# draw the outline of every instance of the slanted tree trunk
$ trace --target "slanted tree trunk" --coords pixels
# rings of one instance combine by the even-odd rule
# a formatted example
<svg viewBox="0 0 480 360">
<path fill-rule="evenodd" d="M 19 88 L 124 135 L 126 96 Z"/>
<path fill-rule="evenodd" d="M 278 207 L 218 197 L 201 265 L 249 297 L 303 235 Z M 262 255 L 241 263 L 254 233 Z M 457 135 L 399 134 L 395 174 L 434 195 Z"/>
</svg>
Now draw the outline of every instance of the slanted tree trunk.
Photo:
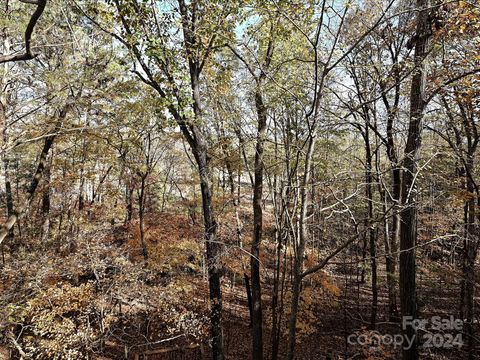
<svg viewBox="0 0 480 360">
<path fill-rule="evenodd" d="M 154 89 L 162 99 L 166 99 L 168 103 L 167 107 L 189 145 L 194 156 L 200 181 L 204 222 L 204 241 L 205 239 L 210 301 L 210 310 L 212 349 L 212 360 L 224 360 L 224 355 L 222 321 L 221 264 L 219 259 L 221 247 L 216 238 L 217 224 L 214 212 L 212 186 L 210 180 L 210 173 L 208 147 L 206 135 L 201 126 L 202 109 L 200 85 L 200 75 L 205 64 L 209 57 L 215 38 L 216 32 L 205 49 L 203 42 L 198 38 L 197 26 L 200 13 L 199 9 L 200 3 L 196 0 L 189 1 L 177 0 L 182 28 L 182 41 L 185 60 L 189 70 L 191 101 L 183 96 L 179 88 L 179 83 L 172 73 L 169 64 L 157 58 L 152 59 L 157 68 L 150 68 L 150 62 L 145 61 L 145 55 L 137 44 L 129 41 L 122 41 L 137 61 L 143 72 L 135 72 L 140 80 Z M 128 36 L 136 35 L 135 24 L 131 19 L 122 2 L 118 0 L 113 0 L 119 16 L 124 32 Z M 187 103 L 191 103 L 193 110 L 193 116 L 184 111 Z M 167 88 L 160 82 L 159 78 L 165 79 Z M 161 73 L 162 77 L 157 77 L 157 71 Z"/>
<path fill-rule="evenodd" d="M 54 128 L 52 134 L 45 138 L 43 147 L 39 157 L 36 170 L 30 182 L 30 184 L 27 190 L 26 198 L 23 205 L 15 212 L 10 216 L 0 229 L 0 245 L 4 240 L 5 238 L 20 218 L 24 216 L 25 212 L 30 206 L 39 183 L 43 175 L 45 168 L 48 154 L 54 143 L 56 136 L 67 114 L 70 105 L 68 104 L 62 108 L 57 117 L 56 123 Z"/>
<path fill-rule="evenodd" d="M 47 0 L 37 0 L 35 1 L 31 0 L 29 1 L 23 1 L 23 2 L 36 5 L 36 8 L 32 14 L 28 23 L 25 29 L 24 37 L 25 43 L 25 48 L 23 53 L 19 53 L 0 55 L 0 64 L 9 62 L 24 61 L 34 59 L 37 55 L 32 53 L 31 39 L 36 25 L 43 13 L 47 4 Z"/>
</svg>

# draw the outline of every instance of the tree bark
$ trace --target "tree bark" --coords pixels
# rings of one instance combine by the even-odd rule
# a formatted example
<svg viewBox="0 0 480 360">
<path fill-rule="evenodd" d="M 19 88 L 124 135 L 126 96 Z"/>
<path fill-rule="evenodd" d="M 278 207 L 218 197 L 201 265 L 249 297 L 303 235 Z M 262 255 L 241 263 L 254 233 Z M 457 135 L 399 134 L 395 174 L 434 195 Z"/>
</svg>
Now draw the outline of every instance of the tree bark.
<svg viewBox="0 0 480 360">
<path fill-rule="evenodd" d="M 400 215 L 400 292 L 402 318 L 411 317 L 415 319 L 417 315 L 416 286 L 416 262 L 417 220 L 418 213 L 417 204 L 417 193 L 415 178 L 418 167 L 418 156 L 421 145 L 422 133 L 422 123 L 425 107 L 425 89 L 426 67 L 424 60 L 427 54 L 431 35 L 431 27 L 429 17 L 429 0 L 417 0 L 416 4 L 418 13 L 417 18 L 416 32 L 413 38 L 415 50 L 414 56 L 415 70 L 412 80 L 410 99 L 410 116 L 407 141 L 404 152 L 403 173 L 401 198 L 402 208 Z M 403 335 L 412 341 L 412 346 L 403 348 L 403 360 L 418 360 L 418 354 L 416 334 L 416 329 L 408 324 L 402 328 Z"/>
<path fill-rule="evenodd" d="M 45 183 L 43 192 L 42 201 L 42 215 L 43 219 L 42 232 L 42 242 L 47 242 L 50 232 L 50 213 L 51 203 L 50 188 L 51 168 L 52 164 L 51 159 L 51 155 L 49 155 L 50 160 L 46 166 L 44 173 L 44 183 Z"/>
<path fill-rule="evenodd" d="M 260 81 L 255 96 L 255 102 L 257 111 L 258 123 L 256 148 L 254 170 L 253 213 L 254 231 L 250 259 L 252 288 L 252 338 L 253 342 L 252 353 L 254 360 L 263 360 L 262 320 L 261 280 L 260 277 L 260 247 L 262 239 L 263 223 L 263 211 L 262 207 L 264 167 L 263 160 L 265 135 L 267 128 L 267 110 L 264 104 Z"/>
<path fill-rule="evenodd" d="M 211 305 L 211 324 L 213 360 L 223 360 L 224 356 L 223 339 L 222 314 L 221 272 L 219 259 L 220 253 L 220 247 L 216 240 L 217 225 L 213 210 L 211 186 L 209 180 L 206 151 L 195 151 L 198 164 L 201 184 L 202 204 L 204 219 L 205 235 L 207 259 L 209 289 Z"/>
</svg>

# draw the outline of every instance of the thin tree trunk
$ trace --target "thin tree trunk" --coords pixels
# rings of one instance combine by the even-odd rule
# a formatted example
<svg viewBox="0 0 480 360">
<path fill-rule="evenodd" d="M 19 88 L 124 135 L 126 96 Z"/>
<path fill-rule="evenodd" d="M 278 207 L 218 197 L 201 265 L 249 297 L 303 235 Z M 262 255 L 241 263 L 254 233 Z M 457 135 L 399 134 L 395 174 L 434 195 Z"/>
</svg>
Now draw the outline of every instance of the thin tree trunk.
<svg viewBox="0 0 480 360">
<path fill-rule="evenodd" d="M 247 296 L 247 301 L 249 312 L 249 318 L 250 320 L 249 325 L 251 328 L 253 321 L 253 313 L 252 294 L 250 282 L 250 279 L 247 273 L 245 271 L 244 273 L 244 278 L 245 288 Z"/>
<path fill-rule="evenodd" d="M 296 337 L 296 328 L 302 280 L 303 262 L 305 252 L 307 237 L 307 228 L 306 224 L 309 201 L 307 188 L 310 182 L 314 148 L 316 140 L 315 127 L 313 127 L 309 136 L 307 151 L 305 159 L 304 174 L 301 189 L 301 207 L 299 223 L 299 238 L 294 260 L 293 270 L 291 313 L 288 324 L 288 347 L 287 360 L 294 360 Z"/>
<path fill-rule="evenodd" d="M 396 265 L 398 261 L 398 247 L 400 236 L 400 227 L 401 175 L 396 148 L 395 139 L 394 121 L 398 118 L 398 114 L 401 91 L 401 79 L 398 61 L 398 49 L 391 53 L 393 68 L 393 74 L 395 83 L 393 104 L 390 103 L 387 96 L 387 90 L 385 84 L 380 83 L 382 99 L 388 114 L 386 131 L 387 135 L 386 148 L 387 146 L 387 156 L 390 162 L 392 169 L 392 198 L 393 202 L 392 225 L 392 231 L 391 236 L 387 231 L 385 244 L 386 248 L 386 264 L 389 312 L 389 319 L 392 320 L 398 318 L 397 300 L 396 271 Z M 389 228 L 387 222 L 385 229 Z"/>
<path fill-rule="evenodd" d="M 471 197 L 465 203 L 464 209 L 465 213 L 465 228 L 463 256 L 463 302 L 463 308 L 462 310 L 465 321 L 465 331 L 467 339 L 467 347 L 469 356 L 469 360 L 476 358 L 475 354 L 474 319 L 475 274 L 475 262 L 477 254 L 478 244 L 477 234 L 475 228 L 476 226 L 475 221 L 476 216 L 475 185 L 472 178 L 474 166 L 473 165 L 473 155 L 468 153 L 468 158 L 466 162 L 466 172 L 467 176 L 466 183 L 466 188 Z"/>
<path fill-rule="evenodd" d="M 144 175 L 141 179 L 141 186 L 139 192 L 138 198 L 139 202 L 139 223 L 140 237 L 140 241 L 142 248 L 142 253 L 145 264 L 148 260 L 148 250 L 146 245 L 145 234 L 144 216 L 145 210 L 145 196 L 146 198 L 145 190 L 145 186 L 146 176 Z"/>
<path fill-rule="evenodd" d="M 279 344 L 280 339 L 278 335 L 278 330 L 280 327 L 280 319 L 281 317 L 279 313 L 284 309 L 279 309 L 279 298 L 280 276 L 281 268 L 282 246 L 282 238 L 284 231 L 283 223 L 284 209 L 284 204 L 282 194 L 282 190 L 278 191 L 278 176 L 275 172 L 273 182 L 274 212 L 276 216 L 275 239 L 276 244 L 275 251 L 275 262 L 273 278 L 273 285 L 271 303 L 272 318 L 271 335 L 271 360 L 277 360 L 278 356 Z M 275 162 L 279 162 L 278 149 L 278 143 L 277 130 L 278 126 L 275 113 L 273 117 L 274 129 L 274 150 Z M 284 145 L 288 147 L 287 143 L 288 139 Z M 286 167 L 288 170 L 288 162 Z"/>
<path fill-rule="evenodd" d="M 224 360 L 223 327 L 222 322 L 221 264 L 219 258 L 221 248 L 216 238 L 217 225 L 212 202 L 213 195 L 210 180 L 210 174 L 208 148 L 204 134 L 196 125 L 186 122 L 175 108 L 169 108 L 180 127 L 182 132 L 192 149 L 198 167 L 201 189 L 205 234 L 209 291 L 211 306 L 210 311 L 213 360 Z M 197 25 L 196 20 L 197 1 L 193 1 L 189 4 L 190 12 L 184 0 L 178 0 L 182 24 L 186 59 L 189 69 L 194 112 L 196 120 L 201 119 L 202 109 L 200 86 L 200 75 L 204 59 L 199 59 L 196 55 L 198 39 L 195 30 Z"/>
<path fill-rule="evenodd" d="M 368 230 L 367 231 L 369 241 L 371 269 L 371 281 L 372 293 L 371 314 L 370 325 L 372 329 L 376 329 L 376 322 L 378 303 L 377 272 L 376 249 L 376 238 L 375 231 L 372 224 L 373 220 L 373 186 L 372 163 L 372 154 L 369 135 L 369 129 L 368 124 L 365 127 L 365 131 L 364 135 L 366 160 L 365 165 L 366 193 L 367 201 L 367 213 L 368 215 L 365 221 L 365 226 Z"/>
<path fill-rule="evenodd" d="M 4 75 L 0 82 L 1 87 L 0 92 L 0 131 L 2 135 L 2 143 L 3 147 L 6 147 L 8 143 L 8 128 L 7 109 L 10 97 L 8 94 L 9 89 L 8 80 L 9 65 L 4 63 Z M 7 219 L 14 215 L 14 204 L 11 185 L 9 167 L 9 159 L 6 151 L 2 151 L 2 158 L 4 171 L 7 214 Z M 5 36 L 3 46 L 5 53 L 10 52 L 10 42 L 8 36 Z M 12 227 L 7 236 L 13 241 L 14 235 L 14 231 Z"/>
<path fill-rule="evenodd" d="M 387 281 L 389 305 L 389 315 L 390 319 L 394 319 L 398 318 L 397 293 L 396 266 L 398 258 L 398 245 L 400 242 L 400 224 L 401 178 L 401 171 L 395 162 L 394 168 L 392 171 L 392 191 L 393 201 L 397 203 L 394 204 L 392 218 L 392 233 L 390 243 L 386 255 L 386 261 Z"/>
</svg>

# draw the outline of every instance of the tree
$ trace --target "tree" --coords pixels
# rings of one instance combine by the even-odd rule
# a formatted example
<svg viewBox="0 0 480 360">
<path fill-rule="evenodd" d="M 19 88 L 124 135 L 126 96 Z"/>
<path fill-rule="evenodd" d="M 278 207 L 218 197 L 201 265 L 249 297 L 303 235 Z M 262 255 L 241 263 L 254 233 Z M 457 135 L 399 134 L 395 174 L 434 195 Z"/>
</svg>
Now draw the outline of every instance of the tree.
<svg viewBox="0 0 480 360">
<path fill-rule="evenodd" d="M 351 52 L 357 48 L 382 22 L 387 12 L 395 1 L 389 1 L 378 18 L 371 20 L 362 32 L 353 38 L 348 47 L 338 57 L 334 56 L 341 38 L 345 30 L 344 25 L 350 7 L 348 3 L 341 11 L 335 10 L 334 13 L 336 28 L 330 28 L 329 16 L 326 11 L 330 10 L 330 5 L 327 1 L 323 1 L 319 10 L 319 15 L 313 40 L 306 35 L 306 39 L 313 52 L 313 71 L 314 81 L 312 98 L 310 108 L 306 111 L 305 118 L 308 130 L 304 145 L 304 161 L 302 179 L 300 187 L 299 239 L 297 244 L 293 268 L 293 275 L 291 313 L 289 323 L 288 359 L 293 359 L 295 354 L 296 326 L 297 316 L 302 280 L 308 275 L 325 267 L 328 261 L 356 239 L 356 237 L 342 245 L 317 265 L 304 271 L 303 266 L 304 256 L 308 238 L 307 221 L 309 217 L 310 199 L 308 188 L 310 184 L 312 174 L 313 160 L 318 128 L 321 121 L 321 114 L 323 103 L 326 97 L 325 92 L 330 77 Z M 324 30 L 331 36 L 326 51 L 320 51 L 320 46 L 325 45 L 320 43 Z"/>
<path fill-rule="evenodd" d="M 252 336 L 253 342 L 252 353 L 253 359 L 259 360 L 263 358 L 262 321 L 262 303 L 261 290 L 260 267 L 260 249 L 262 238 L 263 216 L 262 202 L 263 198 L 264 167 L 265 167 L 263 159 L 264 153 L 264 146 L 267 128 L 268 109 L 265 103 L 265 83 L 272 60 L 274 48 L 276 19 L 270 19 L 271 23 L 265 52 L 263 59 L 259 67 L 259 75 L 254 69 L 237 50 L 230 46 L 233 52 L 245 65 L 255 81 L 255 89 L 254 93 L 256 114 L 258 123 L 256 144 L 255 151 L 254 176 L 253 193 L 253 226 L 254 230 L 250 258 L 252 289 Z"/>
<path fill-rule="evenodd" d="M 478 117 L 478 89 L 470 85 L 478 79 L 478 75 L 472 75 L 441 89 L 437 97 L 442 111 L 445 115 L 445 120 L 435 127 L 428 127 L 447 143 L 458 162 L 457 173 L 460 179 L 461 192 L 463 200 L 463 260 L 462 267 L 463 277 L 461 281 L 460 298 L 460 318 L 466 319 L 467 346 L 470 360 L 475 357 L 475 339 L 473 321 L 474 312 L 475 274 L 475 260 L 477 256 L 479 244 L 477 238 L 476 230 L 478 226 L 479 216 L 478 212 L 479 190 L 477 184 L 475 166 L 479 140 Z M 478 41 L 472 40 L 471 36 L 475 33 L 478 22 L 479 10 L 471 5 L 462 2 L 458 5 L 444 11 L 445 20 L 438 37 L 442 37 L 442 44 L 445 49 L 457 49 L 461 43 L 461 50 L 454 51 L 451 57 L 442 60 L 437 73 L 437 83 L 463 77 L 465 70 L 461 70 L 451 65 L 463 61 L 471 69 L 479 68 Z"/>
<path fill-rule="evenodd" d="M 418 13 L 416 21 L 416 30 L 413 36 L 414 42 L 414 62 L 415 70 L 412 80 L 410 99 L 410 117 L 407 141 L 404 153 L 401 200 L 403 208 L 400 214 L 400 293 L 402 316 L 416 318 L 417 311 L 416 296 L 416 271 L 415 250 L 417 235 L 417 208 L 416 204 L 417 194 L 415 179 L 418 168 L 417 162 L 422 138 L 422 121 L 426 104 L 425 99 L 425 85 L 426 69 L 425 58 L 428 53 L 431 35 L 431 24 L 429 16 L 429 1 L 419 0 L 416 4 Z M 409 349 L 403 348 L 403 360 L 418 359 L 416 332 L 414 327 L 407 325 L 403 331 L 408 338 L 413 340 L 413 344 Z"/>
<path fill-rule="evenodd" d="M 167 27 L 173 20 L 164 9 L 156 5 L 142 4 L 134 0 L 114 0 L 116 11 L 115 17 L 123 30 L 120 35 L 107 30 L 128 49 L 134 60 L 134 71 L 142 82 L 152 87 L 165 102 L 170 114 L 178 125 L 194 156 L 197 165 L 201 188 L 210 296 L 211 303 L 212 343 L 213 359 L 218 360 L 223 359 L 222 311 L 221 272 L 219 260 L 220 246 L 216 239 L 217 224 L 212 203 L 213 193 L 211 182 L 210 159 L 206 129 L 202 127 L 203 117 L 203 104 L 201 90 L 201 74 L 210 57 L 213 48 L 218 40 L 218 33 L 225 28 L 225 20 L 232 8 L 215 9 L 215 3 L 207 6 L 213 12 L 207 16 L 206 4 L 195 1 L 189 3 L 179 0 L 177 9 L 183 37 L 178 47 L 177 41 L 169 38 Z M 180 88 L 178 80 L 184 70 L 188 71 L 189 86 Z M 172 63 L 169 58 L 179 49 L 184 55 L 183 59 L 175 58 L 180 63 Z M 100 25 L 95 19 L 87 15 L 91 21 Z M 135 69 L 138 64 L 142 71 Z M 177 48 L 169 48 L 173 43 Z M 186 111 L 185 107 L 190 108 L 190 112 Z"/>
</svg>

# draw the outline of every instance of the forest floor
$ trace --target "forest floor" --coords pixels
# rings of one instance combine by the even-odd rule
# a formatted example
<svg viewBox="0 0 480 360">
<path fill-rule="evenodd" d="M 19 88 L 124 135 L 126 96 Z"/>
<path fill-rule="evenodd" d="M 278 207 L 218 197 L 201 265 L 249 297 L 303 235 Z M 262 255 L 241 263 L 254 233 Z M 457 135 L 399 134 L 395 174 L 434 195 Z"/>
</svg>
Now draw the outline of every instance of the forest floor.
<svg viewBox="0 0 480 360">
<path fill-rule="evenodd" d="M 400 336 L 401 325 L 400 320 L 388 321 L 388 302 L 384 272 L 384 268 L 380 268 L 379 304 L 376 330 L 370 330 L 370 319 L 372 290 L 368 283 L 358 282 L 356 276 L 334 273 L 334 282 L 339 285 L 341 295 L 335 299 L 333 305 L 331 298 L 321 299 L 315 304 L 316 325 L 314 331 L 301 337 L 297 347 L 297 359 L 302 360 L 343 359 L 401 359 L 400 346 L 396 346 L 377 342 L 377 334 L 386 340 L 385 335 Z M 426 271 L 431 264 L 421 264 L 419 278 L 419 318 L 426 319 L 438 316 L 442 319 L 449 319 L 452 314 L 457 319 L 459 286 L 451 281 L 455 277 L 446 278 L 446 273 L 454 271 L 446 266 L 435 271 Z M 248 310 L 243 288 L 239 288 L 232 297 L 232 291 L 225 291 L 226 311 L 226 340 L 227 359 L 250 359 L 251 334 L 248 325 Z M 442 344 L 425 345 L 425 332 L 419 332 L 419 338 L 423 339 L 420 354 L 420 359 L 456 359 L 467 358 L 467 353 L 457 346 L 451 349 L 444 348 Z M 267 325 L 264 337 L 266 359 L 270 358 L 271 350 L 270 332 Z M 286 336 L 284 336 L 280 348 L 279 359 L 286 359 Z M 264 312 L 270 312 L 268 287 L 264 305 Z M 245 307 L 243 312 L 231 311 L 231 303 Z M 350 344 L 357 339 L 364 345 Z M 449 331 L 441 332 L 442 338 Z M 449 332 L 455 335 L 459 332 Z"/>
<path fill-rule="evenodd" d="M 1 304 L 7 308 L 23 308 L 22 317 L 25 342 L 19 345 L 28 347 L 32 338 L 29 328 L 37 326 L 43 300 L 49 303 L 43 306 L 47 309 L 53 301 L 39 295 L 57 289 L 67 283 L 70 291 L 92 284 L 89 301 L 97 310 L 102 307 L 102 328 L 108 325 L 106 313 L 112 314 L 110 331 L 103 331 L 103 340 L 92 345 L 99 360 L 130 358 L 135 360 L 146 359 L 209 359 L 209 346 L 200 340 L 208 337 L 208 288 L 202 264 L 201 225 L 192 225 L 191 219 L 182 215 L 162 215 L 150 221 L 147 227 L 147 240 L 150 256 L 148 266 L 141 265 L 137 228 L 134 223 L 130 227 L 116 226 L 79 234 L 75 243 L 61 243 L 53 261 L 51 253 L 17 255 L 16 261 L 6 256 L 0 284 Z M 400 359 L 400 347 L 385 343 L 390 335 L 400 334 L 400 321 L 390 322 L 387 317 L 388 306 L 384 260 L 379 261 L 379 299 L 376 331 L 369 330 L 372 292 L 367 268 L 364 283 L 360 281 L 359 255 L 347 252 L 336 257 L 335 263 L 305 281 L 300 307 L 297 360 L 343 359 Z M 237 360 L 250 359 L 251 338 L 247 298 L 243 282 L 244 254 L 235 247 L 226 249 L 223 261 L 227 270 L 223 280 L 225 349 L 227 359 Z M 436 315 L 444 319 L 458 316 L 459 271 L 445 259 L 435 260 L 423 255 L 418 267 L 419 318 L 428 319 Z M 266 260 L 263 275 L 264 343 L 265 359 L 271 358 L 271 263 Z M 442 345 L 421 348 L 421 359 L 464 359 L 464 351 L 457 347 L 449 349 Z M 286 289 L 282 322 L 284 329 L 289 311 L 289 293 Z M 282 333 L 279 355 L 279 360 L 286 359 L 286 333 Z M 273 259 L 273 245 L 266 240 L 264 246 L 264 258 Z M 81 305 L 75 304 L 75 312 L 67 311 L 60 316 L 78 316 Z M 174 335 L 184 330 L 189 335 L 179 337 Z M 32 283 L 43 290 L 38 292 L 32 289 Z M 359 340 L 364 341 L 363 345 L 350 343 Z M 224 229 L 224 236 L 229 237 L 229 232 Z M 6 336 L 0 338 L 5 345 Z M 56 333 L 49 329 L 52 338 Z M 378 343 L 379 335 L 384 343 Z M 424 332 L 419 335 L 424 340 Z"/>
<path fill-rule="evenodd" d="M 365 281 L 361 283 L 358 262 L 358 254 L 347 254 L 338 256 L 336 265 L 329 265 L 324 273 L 329 280 L 321 285 L 336 287 L 337 291 L 325 291 L 309 293 L 314 299 L 306 303 L 306 314 L 300 314 L 299 322 L 305 322 L 305 334 L 300 331 L 297 349 L 297 359 L 307 360 L 336 359 L 400 359 L 401 346 L 388 343 L 388 335 L 399 336 L 401 328 L 400 320 L 388 321 L 388 299 L 384 261 L 380 258 L 378 280 L 379 287 L 377 325 L 375 330 L 371 331 L 370 320 L 372 290 L 367 266 Z M 433 260 L 426 256 L 422 256 L 423 261 L 418 264 L 418 280 L 419 318 L 429 319 L 437 315 L 442 319 L 458 318 L 459 271 L 446 259 Z M 224 324 L 225 346 L 227 359 L 251 359 L 251 336 L 247 298 L 241 273 L 236 273 L 237 279 L 225 278 L 223 290 L 224 298 Z M 420 349 L 421 359 L 457 359 L 467 356 L 460 346 L 445 347 L 443 343 L 425 344 L 427 332 L 419 332 L 419 338 L 423 344 Z M 265 277 L 263 291 L 264 305 L 264 352 L 266 359 L 271 357 L 271 300 L 272 286 L 268 278 L 273 269 L 267 268 L 264 272 Z M 286 346 L 287 334 L 283 333 L 278 359 L 286 359 Z M 147 359 L 180 359 L 182 355 L 178 354 L 150 356 Z M 273 258 L 273 246 L 267 244 L 264 249 L 268 254 L 264 258 Z M 200 352 L 185 353 L 185 358 L 191 358 L 201 355 Z M 379 334 L 385 343 L 376 343 Z M 208 355 L 207 347 L 203 347 L 204 357 Z M 363 341 L 362 345 L 350 343 L 358 340 Z M 203 297 L 207 297 L 207 289 L 205 285 Z M 447 332 L 441 331 L 443 342 L 445 337 Z M 453 331 L 451 335 L 455 336 L 458 332 Z M 289 305 L 285 305 L 287 315 Z M 419 249 L 426 252 L 430 249 Z"/>
</svg>

